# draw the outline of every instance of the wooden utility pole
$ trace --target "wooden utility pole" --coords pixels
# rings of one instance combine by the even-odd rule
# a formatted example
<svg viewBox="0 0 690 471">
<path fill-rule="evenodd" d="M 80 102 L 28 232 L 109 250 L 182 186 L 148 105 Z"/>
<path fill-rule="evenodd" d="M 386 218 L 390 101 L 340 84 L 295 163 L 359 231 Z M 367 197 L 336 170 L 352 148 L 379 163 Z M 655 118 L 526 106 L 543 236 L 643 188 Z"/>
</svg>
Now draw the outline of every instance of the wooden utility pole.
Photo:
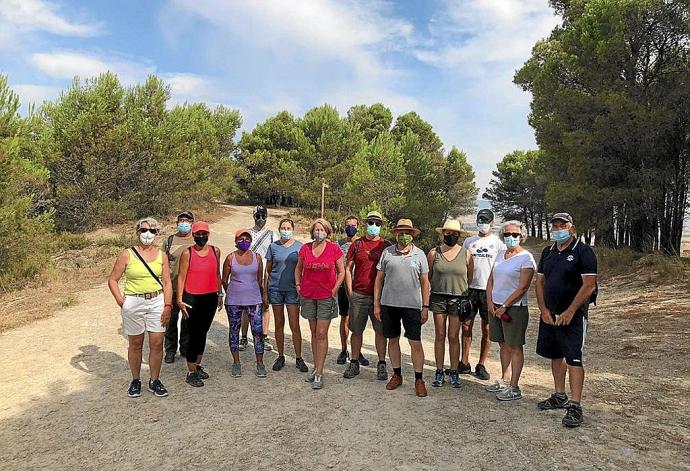
<svg viewBox="0 0 690 471">
<path fill-rule="evenodd" d="M 324 218 L 325 206 L 325 189 L 330 187 L 325 183 L 325 179 L 322 179 L 321 192 L 321 218 Z"/>
</svg>

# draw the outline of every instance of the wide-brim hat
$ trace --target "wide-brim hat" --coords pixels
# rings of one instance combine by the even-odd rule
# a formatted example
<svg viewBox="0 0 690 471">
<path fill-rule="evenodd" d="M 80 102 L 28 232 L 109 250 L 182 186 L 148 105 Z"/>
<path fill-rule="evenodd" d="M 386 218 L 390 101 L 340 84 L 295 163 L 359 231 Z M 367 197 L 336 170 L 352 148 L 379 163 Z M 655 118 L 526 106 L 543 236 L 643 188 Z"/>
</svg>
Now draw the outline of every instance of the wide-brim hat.
<svg viewBox="0 0 690 471">
<path fill-rule="evenodd" d="M 211 233 L 210 232 L 209 224 L 203 221 L 197 221 L 192 224 L 192 233 L 203 232 Z"/>
<path fill-rule="evenodd" d="M 250 240 L 254 240 L 253 239 L 251 232 L 250 233 L 249 229 L 243 228 L 241 228 L 237 230 L 235 234 L 235 239 L 238 239 L 241 235 L 245 234 L 249 236 Z"/>
<path fill-rule="evenodd" d="M 391 233 L 395 234 L 400 231 L 405 230 L 409 230 L 413 231 L 413 236 L 418 236 L 422 231 L 415 227 L 410 219 L 403 218 L 398 220 L 397 225 L 391 229 Z"/>
<path fill-rule="evenodd" d="M 442 234 L 443 232 L 444 231 L 449 231 L 462 232 L 462 227 L 459 221 L 455 219 L 447 219 L 444 223 L 443 227 L 437 227 L 436 230 L 437 232 Z"/>
</svg>

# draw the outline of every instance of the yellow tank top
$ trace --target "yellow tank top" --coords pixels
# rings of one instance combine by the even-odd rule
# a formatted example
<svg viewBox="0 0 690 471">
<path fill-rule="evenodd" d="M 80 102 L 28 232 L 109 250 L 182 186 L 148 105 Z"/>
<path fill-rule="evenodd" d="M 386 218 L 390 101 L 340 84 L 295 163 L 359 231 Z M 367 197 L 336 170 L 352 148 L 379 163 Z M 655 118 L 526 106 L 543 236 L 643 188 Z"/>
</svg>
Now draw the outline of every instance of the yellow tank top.
<svg viewBox="0 0 690 471">
<path fill-rule="evenodd" d="M 151 293 L 162 289 L 160 284 L 154 279 L 144 265 L 134 253 L 132 249 L 128 249 L 129 255 L 129 260 L 125 272 L 125 279 L 124 294 L 127 295 Z M 157 258 L 152 262 L 147 262 L 152 271 L 162 280 L 163 263 L 162 250 L 159 250 Z"/>
</svg>

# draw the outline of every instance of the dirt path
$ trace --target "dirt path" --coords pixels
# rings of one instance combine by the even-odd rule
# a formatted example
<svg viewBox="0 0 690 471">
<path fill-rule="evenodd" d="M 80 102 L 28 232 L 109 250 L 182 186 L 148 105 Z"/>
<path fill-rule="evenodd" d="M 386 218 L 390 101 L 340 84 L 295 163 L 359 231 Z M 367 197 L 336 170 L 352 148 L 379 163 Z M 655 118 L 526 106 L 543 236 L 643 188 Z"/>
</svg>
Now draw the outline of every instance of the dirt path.
<svg viewBox="0 0 690 471">
<path fill-rule="evenodd" d="M 511 404 L 498 403 L 478 379 L 466 376 L 462 390 L 432 389 L 426 399 L 414 397 L 408 348 L 404 350 L 404 387 L 389 393 L 374 377 L 373 368 L 365 368 L 355 380 L 344 380 L 335 359 L 339 348 L 337 323 L 332 324 L 325 389 L 313 392 L 296 369 L 288 341 L 288 367 L 261 380 L 249 374 L 237 379 L 230 378 L 226 315 L 218 312 L 210 333 L 205 363 L 212 377 L 201 390 L 185 385 L 183 361 L 164 366 L 162 377 L 172 395 L 160 400 L 147 393 L 137 400 L 125 397 L 129 374 L 119 312 L 105 285 L 80 293 L 79 303 L 49 318 L 0 334 L 0 353 L 6 373 L 0 384 L 0 469 L 124 469 L 156 467 L 166 469 L 212 468 L 341 469 L 487 469 L 491 468 L 664 469 L 687 468 L 690 439 L 688 404 L 690 352 L 690 296 L 686 290 L 648 291 L 640 282 L 620 280 L 602 285 L 601 305 L 592 310 L 587 356 L 588 372 L 584 402 L 587 423 L 578 430 L 565 430 L 560 423 L 562 412 L 536 412 L 536 402 L 549 394 L 552 386 L 548 363 L 534 354 L 537 319 L 535 311 L 529 328 L 522 385 L 524 398 Z M 214 240 L 227 254 L 235 228 L 251 223 L 250 210 L 237 207 L 234 213 L 213 225 Z M 427 380 L 432 375 L 433 325 L 424 325 L 424 346 L 427 358 Z M 369 329 L 365 334 L 365 355 L 374 360 L 373 335 Z M 487 368 L 495 376 L 499 370 L 495 348 Z M 246 374 L 251 373 L 252 352 L 243 353 Z M 304 355 L 308 362 L 312 356 L 307 340 Z M 266 363 L 271 365 L 276 355 L 268 353 Z M 274 229 L 278 222 L 274 216 L 269 223 Z M 146 365 L 141 378 L 149 378 Z M 476 347 L 470 360 L 476 363 Z"/>
</svg>

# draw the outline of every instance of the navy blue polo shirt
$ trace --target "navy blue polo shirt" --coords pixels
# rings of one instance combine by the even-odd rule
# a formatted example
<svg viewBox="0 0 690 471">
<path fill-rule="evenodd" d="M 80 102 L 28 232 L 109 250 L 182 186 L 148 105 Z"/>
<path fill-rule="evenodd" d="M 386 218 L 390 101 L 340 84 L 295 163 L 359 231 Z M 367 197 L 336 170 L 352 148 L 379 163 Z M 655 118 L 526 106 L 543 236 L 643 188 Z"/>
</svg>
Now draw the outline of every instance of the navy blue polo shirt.
<svg viewBox="0 0 690 471">
<path fill-rule="evenodd" d="M 597 258 L 590 246 L 574 238 L 572 242 L 560 252 L 554 244 L 545 248 L 542 253 L 538 268 L 538 273 L 544 276 L 544 299 L 546 306 L 554 315 L 559 315 L 569 307 L 583 284 L 582 275 L 597 275 Z M 584 314 L 588 303 L 586 302 L 577 312 Z"/>
</svg>

